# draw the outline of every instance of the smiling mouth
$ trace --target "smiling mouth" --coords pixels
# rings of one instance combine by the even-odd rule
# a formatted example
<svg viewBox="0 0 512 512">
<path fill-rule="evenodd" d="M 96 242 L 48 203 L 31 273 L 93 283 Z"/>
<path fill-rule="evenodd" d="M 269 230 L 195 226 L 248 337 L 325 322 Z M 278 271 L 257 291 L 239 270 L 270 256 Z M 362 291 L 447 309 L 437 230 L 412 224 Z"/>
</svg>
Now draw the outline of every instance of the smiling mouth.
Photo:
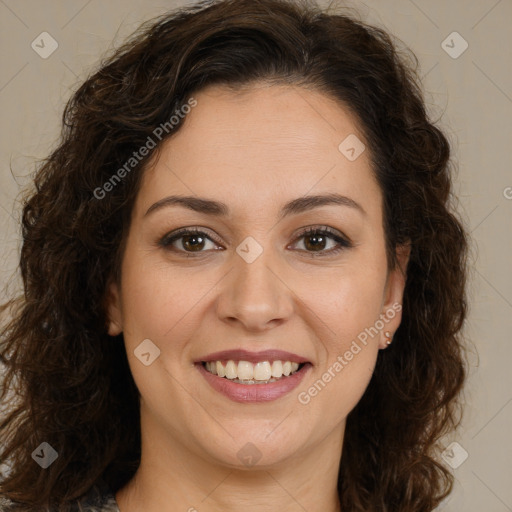
<svg viewBox="0 0 512 512">
<path fill-rule="evenodd" d="M 219 377 L 229 380 L 234 383 L 250 385 L 257 384 L 266 384 L 286 379 L 298 372 L 304 367 L 306 363 L 301 363 L 277 360 L 273 361 L 263 361 L 255 363 L 242 360 L 238 361 L 230 360 L 225 361 L 214 361 L 202 362 L 203 367 L 210 373 Z"/>
</svg>

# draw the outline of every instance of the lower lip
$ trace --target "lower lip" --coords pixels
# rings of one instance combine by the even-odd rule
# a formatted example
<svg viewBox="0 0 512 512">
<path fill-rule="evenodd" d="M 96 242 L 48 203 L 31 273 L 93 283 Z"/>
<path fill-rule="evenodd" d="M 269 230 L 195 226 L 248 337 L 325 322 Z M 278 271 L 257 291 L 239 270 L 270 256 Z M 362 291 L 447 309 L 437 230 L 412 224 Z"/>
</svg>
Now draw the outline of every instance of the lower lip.
<svg viewBox="0 0 512 512">
<path fill-rule="evenodd" d="M 297 387 L 311 367 L 311 363 L 306 363 L 300 370 L 287 377 L 283 377 L 278 381 L 265 384 L 255 384 L 249 385 L 236 383 L 226 378 L 220 377 L 207 371 L 201 363 L 197 363 L 196 366 L 202 375 L 213 388 L 235 402 L 249 403 L 273 401 L 287 394 Z"/>
</svg>

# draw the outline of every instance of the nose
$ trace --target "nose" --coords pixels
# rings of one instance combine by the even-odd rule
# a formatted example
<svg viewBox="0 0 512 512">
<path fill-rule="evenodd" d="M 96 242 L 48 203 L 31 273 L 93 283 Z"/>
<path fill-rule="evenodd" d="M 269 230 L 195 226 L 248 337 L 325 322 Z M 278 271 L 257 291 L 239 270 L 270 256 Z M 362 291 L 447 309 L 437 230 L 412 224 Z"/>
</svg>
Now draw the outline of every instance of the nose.
<svg viewBox="0 0 512 512">
<path fill-rule="evenodd" d="M 222 283 L 222 288 L 218 297 L 217 310 L 218 317 L 223 321 L 232 324 L 241 324 L 245 330 L 253 332 L 262 332 L 285 322 L 291 315 L 293 311 L 293 305 L 292 292 L 280 274 L 276 261 L 270 257 L 270 249 L 265 249 L 256 260 L 249 263 L 235 252 L 233 256 L 233 267 Z"/>
</svg>

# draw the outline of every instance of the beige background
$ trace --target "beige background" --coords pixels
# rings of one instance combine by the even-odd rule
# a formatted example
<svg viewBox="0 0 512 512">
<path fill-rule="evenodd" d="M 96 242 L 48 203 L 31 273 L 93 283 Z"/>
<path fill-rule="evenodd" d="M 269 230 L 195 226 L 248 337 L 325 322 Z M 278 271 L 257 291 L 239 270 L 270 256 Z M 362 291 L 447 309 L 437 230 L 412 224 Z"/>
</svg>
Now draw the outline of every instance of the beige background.
<svg viewBox="0 0 512 512">
<path fill-rule="evenodd" d="M 472 357 L 471 376 L 466 391 L 466 412 L 461 433 L 446 440 L 446 445 L 456 440 L 455 457 L 466 451 L 469 457 L 453 471 L 457 481 L 454 493 L 441 508 L 445 511 L 486 512 L 512 512 L 512 445 L 510 438 L 512 419 L 512 347 L 510 333 L 512 329 L 512 274 L 510 265 L 512 249 L 512 176 L 510 155 L 512 126 L 512 0 L 379 0 L 374 2 L 351 2 L 365 20 L 384 26 L 401 39 L 416 53 L 420 61 L 430 111 L 448 134 L 459 169 L 456 179 L 456 193 L 460 200 L 460 209 L 472 234 L 474 261 L 470 285 L 471 309 L 466 331 L 480 355 Z M 119 43 L 143 21 L 186 2 L 147 0 L 0 0 L 0 106 L 1 110 L 0 169 L 0 281 L 12 291 L 16 289 L 16 260 L 19 247 L 19 189 L 29 183 L 37 158 L 43 158 L 56 143 L 63 106 L 71 92 L 110 47 Z M 31 42 L 43 31 L 50 33 L 60 46 L 48 59 L 42 59 L 31 47 Z M 457 58 L 453 58 L 442 48 L 442 42 L 456 30 L 470 46 Z M 455 52 L 463 41 L 450 36 L 448 43 Z"/>
</svg>

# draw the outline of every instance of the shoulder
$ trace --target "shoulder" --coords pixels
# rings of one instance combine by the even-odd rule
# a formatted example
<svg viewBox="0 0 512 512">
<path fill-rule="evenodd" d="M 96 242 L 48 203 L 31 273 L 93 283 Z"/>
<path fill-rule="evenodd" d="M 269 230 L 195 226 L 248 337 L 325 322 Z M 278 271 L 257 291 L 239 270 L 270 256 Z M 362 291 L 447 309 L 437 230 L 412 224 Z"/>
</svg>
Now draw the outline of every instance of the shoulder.
<svg viewBox="0 0 512 512">
<path fill-rule="evenodd" d="M 104 484 L 99 484 L 94 486 L 83 496 L 59 510 L 55 509 L 47 510 L 43 512 L 60 512 L 60 510 L 67 512 L 120 512 L 113 492 Z M 4 498 L 0 497 L 0 512 L 29 512 L 29 509 L 20 506 Z"/>
</svg>

